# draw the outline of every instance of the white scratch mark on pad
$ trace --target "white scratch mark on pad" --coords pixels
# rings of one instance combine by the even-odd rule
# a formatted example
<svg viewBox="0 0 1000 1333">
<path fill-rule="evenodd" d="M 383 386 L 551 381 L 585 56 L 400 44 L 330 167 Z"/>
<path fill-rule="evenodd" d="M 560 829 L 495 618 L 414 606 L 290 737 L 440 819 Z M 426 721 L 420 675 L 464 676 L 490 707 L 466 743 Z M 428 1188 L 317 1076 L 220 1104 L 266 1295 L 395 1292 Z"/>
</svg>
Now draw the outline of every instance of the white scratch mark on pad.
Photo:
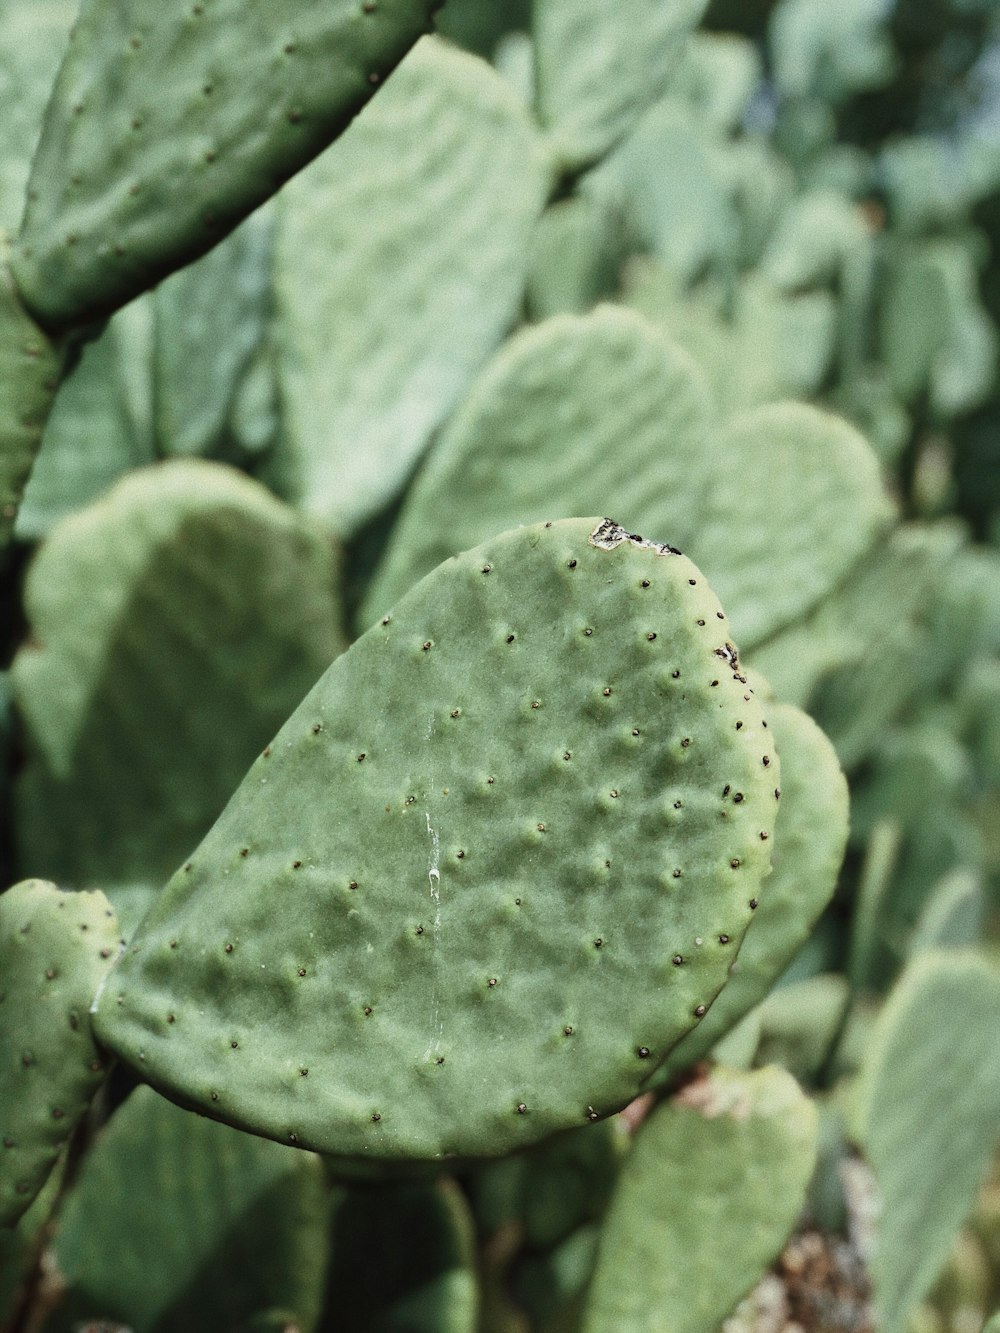
<svg viewBox="0 0 1000 1333">
<path fill-rule="evenodd" d="M 428 866 L 428 875 L 431 899 L 435 909 L 432 938 L 432 949 L 437 945 L 441 926 L 440 876 L 440 834 L 433 828 L 429 811 L 425 811 L 426 828 L 430 842 L 430 852 Z M 443 1022 L 440 1012 L 440 999 L 436 963 L 436 959 L 432 958 L 434 973 L 432 996 L 432 1031 L 425 1054 L 425 1060 L 439 1054 L 443 1029 Z"/>
<path fill-rule="evenodd" d="M 88 1011 L 92 1015 L 97 1013 L 100 1000 L 111 973 L 111 969 L 104 973 L 100 980 L 95 994 Z M 116 962 L 125 954 L 125 946 L 124 942 L 119 942 L 118 951 L 116 957 Z"/>
<path fill-rule="evenodd" d="M 432 828 L 429 812 L 425 812 L 426 824 L 429 837 L 431 841 L 431 851 L 428 870 L 431 897 L 436 907 L 434 926 L 435 935 L 438 931 L 441 923 L 440 914 L 440 838 L 438 832 Z"/>
</svg>

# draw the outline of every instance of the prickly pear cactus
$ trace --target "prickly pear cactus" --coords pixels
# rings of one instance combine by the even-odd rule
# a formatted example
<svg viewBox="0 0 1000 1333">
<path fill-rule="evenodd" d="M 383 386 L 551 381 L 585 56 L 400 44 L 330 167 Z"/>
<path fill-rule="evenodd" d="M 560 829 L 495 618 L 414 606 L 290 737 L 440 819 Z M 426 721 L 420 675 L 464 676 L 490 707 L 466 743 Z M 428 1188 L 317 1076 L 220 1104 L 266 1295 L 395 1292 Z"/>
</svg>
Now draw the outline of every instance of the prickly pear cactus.
<svg viewBox="0 0 1000 1333">
<path fill-rule="evenodd" d="M 345 537 L 385 506 L 400 491 L 421 451 L 516 317 L 525 285 L 531 237 L 551 184 L 551 166 L 539 134 L 510 86 L 483 61 L 429 37 L 418 44 L 345 137 L 284 189 L 278 202 L 275 263 L 278 363 L 285 427 L 266 472 L 277 489 Z"/>
<path fill-rule="evenodd" d="M 766 877 L 779 790 L 777 754 L 766 721 L 738 665 L 724 613 L 697 568 L 672 548 L 635 538 L 608 520 L 576 519 L 508 532 L 436 570 L 333 665 L 255 764 L 213 830 L 174 877 L 141 928 L 97 1011 L 99 1037 L 169 1095 L 243 1128 L 345 1158 L 404 1162 L 500 1154 L 617 1110 L 633 1097 L 650 1071 L 703 1016 L 723 983 Z"/>
<path fill-rule="evenodd" d="M 876 1306 L 886 1333 L 900 1333 L 946 1260 L 954 1234 L 970 1210 L 990 1156 L 1000 1138 L 1000 1062 L 996 1057 L 1000 1010 L 1000 972 L 985 959 L 970 952 L 930 950 L 915 957 L 902 974 L 880 1014 L 864 1060 L 855 1098 L 852 1130 L 874 1172 L 880 1199 L 873 1270 Z"/>
<path fill-rule="evenodd" d="M 848 788 L 830 742 L 806 714 L 787 704 L 768 705 L 768 720 L 782 755 L 782 797 L 775 828 L 772 871 L 760 908 L 745 939 L 726 986 L 702 1024 L 681 1041 L 651 1079 L 651 1086 L 661 1086 L 683 1069 L 704 1057 L 748 1010 L 758 1005 L 807 939 L 818 917 L 833 895 L 847 839 L 848 827 Z"/>
<path fill-rule="evenodd" d="M 786 1071 L 771 1066 L 745 1075 L 721 1068 L 687 1085 L 671 1100 L 660 1105 L 641 1128 L 621 1174 L 602 1233 L 583 1326 L 585 1333 L 713 1333 L 781 1248 L 801 1206 L 816 1156 L 817 1110 Z"/>
<path fill-rule="evenodd" d="M 321 533 L 250 479 L 219 465 L 188 459 L 136 471 L 95 504 L 59 524 L 29 572 L 25 598 L 35 637 L 17 654 L 10 678 L 22 719 L 26 761 L 17 786 L 15 836 L 23 863 L 76 886 L 161 881 L 210 826 L 257 750 L 343 646 L 336 598 L 337 558 Z M 63 812 L 58 822 L 48 816 L 55 803 Z"/>
<path fill-rule="evenodd" d="M 652 0 L 629 0 L 612 8 L 589 0 L 535 0 L 532 16 L 539 117 L 548 130 L 566 171 L 581 171 L 611 148 L 664 89 L 682 48 L 682 39 L 699 22 L 706 0 L 678 0 L 667 6 Z"/>
<path fill-rule="evenodd" d="M 206 251 L 342 132 L 428 25 L 439 0 L 334 0 L 320 9 L 303 2 L 264 7 L 249 16 L 241 0 L 205 0 L 179 9 L 144 0 L 84 0 L 50 103 L 28 185 L 28 202 L 14 260 L 17 283 L 30 310 L 48 328 L 67 328 L 104 315 Z"/>
<path fill-rule="evenodd" d="M 137 1333 L 175 1328 L 197 1333 L 235 1333 L 252 1327 L 252 1317 L 281 1309 L 286 1317 L 276 1328 L 294 1326 L 306 1333 L 317 1325 L 327 1253 L 329 1204 L 320 1161 L 310 1154 L 293 1152 L 181 1111 L 146 1087 L 140 1087 L 119 1107 L 92 1146 L 63 1202 L 50 1260 L 63 1292 L 53 1324 L 57 1331 L 91 1325 L 99 1319 L 118 1321 Z"/>
<path fill-rule="evenodd" d="M 704 378 L 688 356 L 637 314 L 603 305 L 585 316 L 559 316 L 516 334 L 484 370 L 440 437 L 411 489 L 384 559 L 365 600 L 362 624 L 369 624 L 421 575 L 452 553 L 518 522 L 585 512 L 599 505 L 614 506 L 618 518 L 642 531 L 668 531 L 717 585 L 743 646 L 766 639 L 820 602 L 872 544 L 891 512 L 879 478 L 877 462 L 866 442 L 843 421 L 800 404 L 773 405 L 715 423 Z"/>
<path fill-rule="evenodd" d="M 105 1059 L 91 1038 L 89 1009 L 119 950 L 118 927 L 109 903 L 102 893 L 64 893 L 45 881 L 28 880 L 0 895 L 0 1131 L 0 1226 L 14 1225 L 36 1197 L 104 1076 Z"/>
</svg>

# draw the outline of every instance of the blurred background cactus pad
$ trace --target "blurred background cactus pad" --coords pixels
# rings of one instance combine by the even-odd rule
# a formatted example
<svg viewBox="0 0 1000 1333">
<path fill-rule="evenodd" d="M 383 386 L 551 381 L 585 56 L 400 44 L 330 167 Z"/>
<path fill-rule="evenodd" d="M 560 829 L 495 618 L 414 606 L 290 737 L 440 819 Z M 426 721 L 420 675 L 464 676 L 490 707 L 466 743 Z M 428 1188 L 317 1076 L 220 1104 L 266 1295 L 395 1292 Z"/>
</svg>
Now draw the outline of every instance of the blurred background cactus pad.
<svg viewBox="0 0 1000 1333">
<path fill-rule="evenodd" d="M 0 1333 L 998 1333 L 1000 1306 L 1000 4 L 987 0 L 514 0 L 280 0 L 252 7 L 234 0 L 5 0 L 0 38 Z"/>
</svg>

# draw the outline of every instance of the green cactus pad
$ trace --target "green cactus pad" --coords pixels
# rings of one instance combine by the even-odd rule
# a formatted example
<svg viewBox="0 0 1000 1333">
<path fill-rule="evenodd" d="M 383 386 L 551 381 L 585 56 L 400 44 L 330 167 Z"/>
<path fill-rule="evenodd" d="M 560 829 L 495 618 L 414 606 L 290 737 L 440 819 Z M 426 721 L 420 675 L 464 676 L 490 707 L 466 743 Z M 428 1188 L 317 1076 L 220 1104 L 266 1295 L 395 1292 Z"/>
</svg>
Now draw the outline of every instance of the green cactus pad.
<svg viewBox="0 0 1000 1333">
<path fill-rule="evenodd" d="M 75 0 L 20 0 L 5 6 L 0 41 L 0 118 L 4 127 L 0 150 L 0 228 L 12 232 L 17 228 L 21 215 L 32 156 L 37 142 L 43 114 L 78 6 Z"/>
<path fill-rule="evenodd" d="M 36 455 L 41 445 L 45 424 L 52 407 L 62 366 L 62 354 L 30 317 L 21 304 L 7 266 L 9 250 L 4 234 L 0 232 L 0 552 L 10 539 L 20 502 Z"/>
<path fill-rule="evenodd" d="M 608 306 L 584 316 L 560 316 L 516 336 L 486 370 L 443 434 L 410 493 L 388 554 L 363 607 L 368 624 L 421 574 L 448 555 L 514 523 L 606 506 L 639 531 L 668 531 L 717 584 L 742 646 L 762 640 L 815 605 L 868 549 L 890 512 L 872 451 L 851 426 L 808 406 L 785 404 L 757 410 L 713 429 L 708 422 L 703 380 L 689 359 L 636 314 Z"/>
<path fill-rule="evenodd" d="M 248 10 L 242 0 L 207 0 L 177 8 L 146 0 L 84 0 L 52 97 L 29 181 L 29 199 L 14 263 L 18 285 L 35 317 L 48 328 L 65 329 L 111 311 L 211 247 L 342 132 L 428 25 L 437 0 L 332 0 L 320 7 L 300 1 Z"/>
<path fill-rule="evenodd" d="M 152 369 L 155 438 L 159 452 L 166 456 L 203 456 L 224 447 L 226 422 L 238 387 L 264 337 L 271 304 L 271 268 L 272 210 L 259 209 L 210 253 L 176 273 L 158 287 L 152 298 L 154 317 L 154 347 Z"/>
<path fill-rule="evenodd" d="M 778 1064 L 804 1083 L 814 1084 L 841 1030 L 850 999 L 850 988 L 847 979 L 840 973 L 826 973 L 783 984 L 769 994 L 759 1008 L 760 1033 L 754 1059 L 757 1065 Z"/>
<path fill-rule="evenodd" d="M 572 1234 L 580 1226 L 601 1215 L 610 1195 L 627 1142 L 619 1119 L 611 1118 L 570 1131 L 525 1153 L 485 1163 L 467 1177 L 478 1227 L 488 1236 L 513 1223 L 522 1230 L 528 1249 L 547 1250 Z"/>
<path fill-rule="evenodd" d="M 544 1253 L 527 1252 L 517 1258 L 509 1279 L 509 1284 L 517 1303 L 533 1321 L 530 1326 L 544 1330 L 579 1329 L 582 1295 L 592 1275 L 597 1251 L 600 1229 L 599 1224 L 593 1223 L 578 1228 L 568 1237 Z"/>
<path fill-rule="evenodd" d="M 634 313 L 608 305 L 582 316 L 562 315 L 516 334 L 487 366 L 447 426 L 409 492 L 385 558 L 368 592 L 361 618 L 366 628 L 420 578 L 448 557 L 518 523 L 545 519 L 553 506 L 564 517 L 610 504 L 639 531 L 666 531 L 679 544 L 678 523 L 689 524 L 685 509 L 701 491 L 700 463 L 710 410 L 706 386 L 690 359 Z M 679 493 L 685 502 L 672 506 L 671 497 Z"/>
<path fill-rule="evenodd" d="M 416 48 L 346 137 L 287 188 L 280 200 L 275 258 L 280 380 L 286 427 L 270 476 L 280 491 L 345 536 L 394 497 L 427 441 L 517 316 L 529 263 L 531 234 L 549 189 L 550 169 L 539 136 L 510 87 L 481 60 L 429 38 Z"/>
<path fill-rule="evenodd" d="M 772 859 L 774 867 L 757 913 L 722 993 L 701 1025 L 680 1042 L 651 1079 L 651 1086 L 662 1086 L 680 1071 L 701 1059 L 750 1009 L 759 1004 L 808 938 L 811 929 L 834 893 L 848 835 L 848 789 L 831 744 L 808 715 L 789 705 L 770 704 L 767 718 L 782 760 L 782 799 L 776 823 Z"/>
<path fill-rule="evenodd" d="M 58 1330 L 92 1326 L 100 1320 L 125 1324 L 135 1333 L 174 1329 L 197 1333 L 246 1333 L 254 1316 L 276 1308 L 288 1313 L 279 1327 L 294 1326 L 307 1333 L 317 1326 L 326 1258 L 328 1205 L 321 1164 L 315 1157 L 255 1139 L 179 1109 L 142 1086 L 120 1107 L 90 1150 L 61 1211 L 53 1251 L 54 1265 L 67 1289 L 53 1326 Z"/>
<path fill-rule="evenodd" d="M 186 459 L 133 473 L 102 500 L 62 522 L 30 568 L 24 598 L 33 635 L 15 657 L 10 682 L 23 725 L 27 761 L 17 782 L 15 835 L 21 859 L 50 876 L 75 885 L 160 882 L 210 826 L 254 755 L 342 647 L 336 591 L 337 559 L 320 532 L 249 479 L 218 465 Z"/>
<path fill-rule="evenodd" d="M 970 948 L 978 944 L 982 937 L 986 907 L 982 875 L 976 870 L 959 867 L 942 877 L 929 896 L 908 944 L 908 950 L 911 956 L 929 949 Z"/>
<path fill-rule="evenodd" d="M 977 406 L 988 396 L 995 383 L 998 346 L 997 331 L 979 297 L 978 256 L 969 244 L 949 238 L 900 245 L 891 255 L 882 303 L 879 336 L 880 348 L 896 393 L 907 403 L 928 394 L 932 410 L 948 418 Z"/>
<path fill-rule="evenodd" d="M 840 585 L 809 615 L 754 649 L 753 666 L 767 677 L 779 698 L 808 708 L 836 746 L 843 766 L 853 764 L 884 737 L 886 726 L 924 684 L 922 674 L 929 636 L 923 621 L 935 586 L 963 543 L 962 529 L 950 524 L 920 525 L 909 522 L 894 530 L 886 541 L 876 545 L 848 570 Z"/>
<path fill-rule="evenodd" d="M 773 1067 L 743 1075 L 719 1067 L 657 1108 L 641 1128 L 625 1163 L 602 1232 L 583 1328 L 586 1333 L 713 1333 L 782 1247 L 800 1209 L 816 1156 L 817 1112 L 786 1071 Z"/>
<path fill-rule="evenodd" d="M 60 519 L 94 501 L 129 471 L 155 462 L 152 438 L 136 428 L 129 404 L 121 353 L 127 312 L 120 312 L 94 341 L 86 345 L 61 387 L 44 429 L 41 448 L 28 481 L 15 526 L 15 537 L 30 542 L 45 536 Z"/>
<path fill-rule="evenodd" d="M 872 1265 L 876 1303 L 885 1333 L 899 1333 L 945 1263 L 955 1234 L 972 1207 L 985 1169 L 1000 1137 L 1000 1062 L 997 1058 L 997 1035 L 1000 1030 L 1000 973 L 986 961 L 970 953 L 928 951 L 907 966 L 880 1015 L 860 1074 L 852 1128 L 873 1170 L 881 1197 Z"/>
<path fill-rule="evenodd" d="M 616 1111 L 633 1097 L 650 1069 L 704 1013 L 724 981 L 767 874 L 779 785 L 775 747 L 730 643 L 724 614 L 697 568 L 669 547 L 632 538 L 609 520 L 577 519 L 508 532 L 438 569 L 335 663 L 256 762 L 211 833 L 174 877 L 138 932 L 97 1017 L 101 1038 L 168 1094 L 246 1129 L 350 1159 L 414 1161 L 497 1155 Z"/>
<path fill-rule="evenodd" d="M 785 403 L 763 407 L 729 421 L 714 441 L 713 466 L 697 533 L 689 543 L 693 556 L 709 571 L 747 644 L 763 640 L 818 605 L 871 547 L 894 513 L 882 486 L 878 463 L 866 441 L 847 422 L 803 404 Z"/>
<path fill-rule="evenodd" d="M 60 1153 L 104 1078 L 105 1062 L 90 1033 L 89 1009 L 119 950 L 118 926 L 106 898 L 100 893 L 64 893 L 42 880 L 26 880 L 0 896 L 0 1200 L 0 1226 L 14 1226 L 42 1188 Z"/>
<path fill-rule="evenodd" d="M 595 0 L 535 0 L 532 13 L 539 116 L 550 134 L 564 170 L 576 171 L 598 160 L 628 132 L 650 104 L 663 94 L 685 37 L 698 25 L 707 0 L 678 0 L 666 5 L 654 0 L 620 0 L 614 7 Z"/>
<path fill-rule="evenodd" d="M 328 1327 L 344 1333 L 473 1333 L 477 1327 L 478 1293 L 475 1274 L 474 1227 L 467 1203 L 453 1182 L 441 1181 L 427 1184 L 404 1183 L 345 1190 L 336 1202 L 333 1211 L 327 1291 L 327 1309 L 335 1313 Z"/>
</svg>

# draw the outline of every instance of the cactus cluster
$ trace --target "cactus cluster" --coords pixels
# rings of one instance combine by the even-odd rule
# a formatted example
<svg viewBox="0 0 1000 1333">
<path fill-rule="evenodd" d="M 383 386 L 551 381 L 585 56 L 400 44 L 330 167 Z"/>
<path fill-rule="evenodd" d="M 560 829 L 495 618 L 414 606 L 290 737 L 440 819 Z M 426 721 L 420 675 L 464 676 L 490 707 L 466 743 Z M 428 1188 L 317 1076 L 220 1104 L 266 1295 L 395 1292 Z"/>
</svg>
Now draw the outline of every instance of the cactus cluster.
<svg viewBox="0 0 1000 1333">
<path fill-rule="evenodd" d="M 963 1333 L 1000 1306 L 996 1156 L 1000 1139 L 1000 847 L 1000 385 L 997 380 L 1000 153 L 980 88 L 1000 27 L 990 0 L 828 6 L 825 1 L 349 0 L 250 7 L 227 0 L 10 0 L 0 43 L 0 790 L 0 1329 L 482 1333 L 758 1333 L 810 1326 L 898 1333 Z"/>
</svg>

